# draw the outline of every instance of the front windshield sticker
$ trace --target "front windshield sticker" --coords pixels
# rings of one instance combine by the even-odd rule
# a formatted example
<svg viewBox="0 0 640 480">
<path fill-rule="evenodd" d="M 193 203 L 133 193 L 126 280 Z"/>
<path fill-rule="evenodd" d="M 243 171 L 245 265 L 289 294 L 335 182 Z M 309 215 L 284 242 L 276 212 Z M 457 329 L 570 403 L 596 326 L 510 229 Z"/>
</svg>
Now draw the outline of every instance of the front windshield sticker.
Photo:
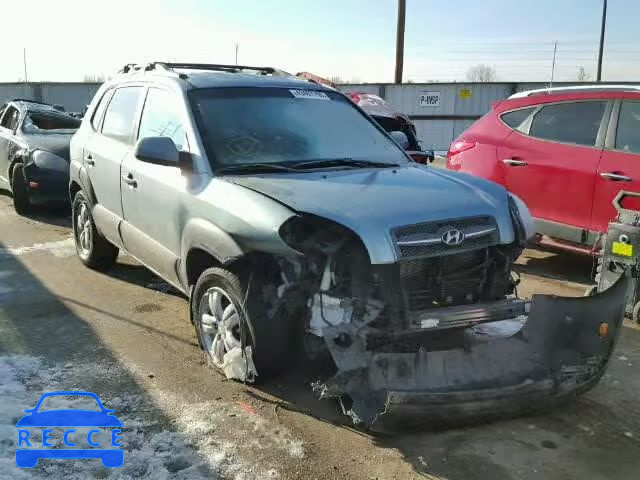
<svg viewBox="0 0 640 480">
<path fill-rule="evenodd" d="M 329 96 L 323 92 L 311 90 L 307 90 L 289 89 L 292 95 L 297 98 L 313 99 L 322 100 L 330 100 Z"/>
</svg>

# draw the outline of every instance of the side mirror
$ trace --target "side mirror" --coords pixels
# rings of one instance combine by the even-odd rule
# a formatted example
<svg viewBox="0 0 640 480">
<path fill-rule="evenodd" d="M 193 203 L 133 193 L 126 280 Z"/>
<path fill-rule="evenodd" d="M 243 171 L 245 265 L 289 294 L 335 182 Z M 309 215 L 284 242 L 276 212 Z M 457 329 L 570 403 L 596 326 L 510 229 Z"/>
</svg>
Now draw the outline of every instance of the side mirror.
<svg viewBox="0 0 640 480">
<path fill-rule="evenodd" d="M 178 167 L 184 172 L 189 172 L 193 171 L 193 161 L 190 153 L 178 151 L 175 144 L 171 138 L 167 137 L 146 137 L 139 140 L 136 144 L 134 151 L 134 155 L 138 160 L 154 164 L 168 166 Z"/>
<path fill-rule="evenodd" d="M 434 161 L 435 157 L 433 151 L 410 151 L 406 153 L 417 163 L 426 164 Z"/>
<path fill-rule="evenodd" d="M 410 147 L 409 140 L 407 136 L 404 132 L 400 131 L 393 131 L 389 133 L 391 134 L 390 135 L 395 142 L 402 148 L 407 151 Z"/>
</svg>

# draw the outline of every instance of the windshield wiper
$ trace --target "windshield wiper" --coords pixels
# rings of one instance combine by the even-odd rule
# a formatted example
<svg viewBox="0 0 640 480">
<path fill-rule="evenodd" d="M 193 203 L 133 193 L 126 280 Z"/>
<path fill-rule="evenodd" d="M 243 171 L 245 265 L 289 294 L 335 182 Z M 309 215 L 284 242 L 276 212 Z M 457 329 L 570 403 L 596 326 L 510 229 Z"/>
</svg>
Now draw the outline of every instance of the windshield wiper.
<svg viewBox="0 0 640 480">
<path fill-rule="evenodd" d="M 297 169 L 281 165 L 269 163 L 250 163 L 246 164 L 232 165 L 220 168 L 215 171 L 217 173 L 244 173 L 267 172 L 279 171 L 293 172 L 297 171 Z"/>
<path fill-rule="evenodd" d="M 321 159 L 288 164 L 295 169 L 324 168 L 338 166 L 343 166 L 355 168 L 379 168 L 398 167 L 399 165 L 394 163 L 380 162 L 361 160 L 357 160 L 347 157 L 343 158 Z"/>
</svg>

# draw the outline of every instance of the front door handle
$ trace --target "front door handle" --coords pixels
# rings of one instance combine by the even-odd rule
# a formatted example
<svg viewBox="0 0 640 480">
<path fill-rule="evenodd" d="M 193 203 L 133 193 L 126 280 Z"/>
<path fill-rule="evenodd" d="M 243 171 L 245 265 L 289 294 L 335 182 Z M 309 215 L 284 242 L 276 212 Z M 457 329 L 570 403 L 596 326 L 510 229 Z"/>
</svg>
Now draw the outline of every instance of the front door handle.
<svg viewBox="0 0 640 480">
<path fill-rule="evenodd" d="M 601 177 L 611 181 L 622 182 L 629 182 L 633 180 L 631 177 L 625 175 L 619 174 L 612 172 L 604 172 L 599 174 Z"/>
<path fill-rule="evenodd" d="M 127 175 L 122 175 L 122 180 L 129 185 L 134 188 L 137 188 L 137 181 L 134 179 L 132 174 L 130 173 Z"/>
<path fill-rule="evenodd" d="M 93 158 L 91 154 L 88 154 L 86 157 L 86 163 L 90 166 L 94 166 L 95 164 L 95 160 L 94 162 Z"/>
<path fill-rule="evenodd" d="M 506 165 L 513 166 L 526 166 L 529 164 L 528 163 L 524 161 L 511 158 L 503 159 L 503 163 Z"/>
</svg>

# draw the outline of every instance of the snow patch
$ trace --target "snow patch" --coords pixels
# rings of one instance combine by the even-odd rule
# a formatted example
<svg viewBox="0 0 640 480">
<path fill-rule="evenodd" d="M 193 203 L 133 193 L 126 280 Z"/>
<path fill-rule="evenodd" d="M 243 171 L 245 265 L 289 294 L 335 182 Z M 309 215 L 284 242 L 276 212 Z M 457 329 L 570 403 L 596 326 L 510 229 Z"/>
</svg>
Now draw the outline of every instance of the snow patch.
<svg viewBox="0 0 640 480">
<path fill-rule="evenodd" d="M 279 477 L 276 461 L 283 458 L 300 459 L 305 455 L 303 444 L 281 426 L 229 403 L 210 401 L 187 405 L 181 398 L 158 391 L 147 392 L 115 391 L 111 397 L 101 395 L 105 407 L 114 409 L 117 417 L 123 422 L 122 445 L 125 451 L 125 464 L 119 469 L 105 469 L 98 460 L 41 460 L 35 468 L 27 470 L 17 468 L 14 462 L 17 434 L 15 424 L 24 414 L 24 409 L 33 407 L 42 393 L 50 391 L 86 389 L 90 391 L 92 385 L 116 380 L 132 373 L 117 364 L 107 362 L 95 363 L 83 361 L 78 364 L 70 362 L 55 366 L 47 366 L 40 359 L 24 355 L 0 356 L 0 440 L 0 472 L 6 472 L 11 479 L 36 478 L 62 478 L 72 480 L 89 478 L 122 479 L 144 478 L 193 480 L 225 478 L 243 479 L 270 479 Z M 70 408 L 87 407 L 85 399 L 62 397 L 54 408 Z"/>
<path fill-rule="evenodd" d="M 76 253 L 74 240 L 72 236 L 63 240 L 41 243 L 37 243 L 30 246 L 19 246 L 0 248 L 0 256 L 18 256 L 32 253 L 43 252 L 52 254 L 57 257 L 71 257 Z"/>
</svg>

